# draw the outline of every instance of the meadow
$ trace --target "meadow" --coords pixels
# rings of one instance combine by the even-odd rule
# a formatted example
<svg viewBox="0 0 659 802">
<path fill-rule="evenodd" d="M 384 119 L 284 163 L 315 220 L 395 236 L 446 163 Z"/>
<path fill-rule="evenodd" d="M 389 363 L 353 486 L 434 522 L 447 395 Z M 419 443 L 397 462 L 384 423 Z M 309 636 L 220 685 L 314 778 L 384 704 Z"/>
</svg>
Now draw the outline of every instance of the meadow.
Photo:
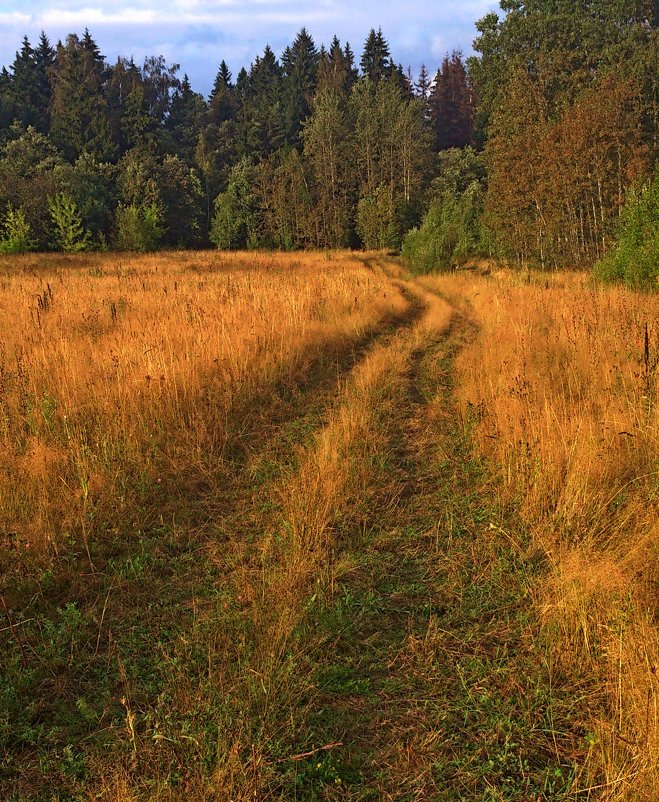
<svg viewBox="0 0 659 802">
<path fill-rule="evenodd" d="M 536 274 L 487 269 L 413 278 L 399 261 L 380 253 L 324 252 L 299 254 L 194 252 L 157 254 L 29 255 L 0 259 L 0 797 L 10 800 L 536 800 L 655 800 L 659 794 L 658 455 L 659 304 L 655 296 L 593 285 L 583 273 Z"/>
</svg>

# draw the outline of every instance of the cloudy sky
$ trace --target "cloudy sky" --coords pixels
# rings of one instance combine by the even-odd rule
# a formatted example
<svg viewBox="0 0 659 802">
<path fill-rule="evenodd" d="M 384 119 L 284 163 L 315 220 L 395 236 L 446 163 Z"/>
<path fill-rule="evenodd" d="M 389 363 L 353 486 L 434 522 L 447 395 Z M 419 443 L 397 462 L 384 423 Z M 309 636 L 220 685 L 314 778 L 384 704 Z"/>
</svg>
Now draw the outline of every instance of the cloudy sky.
<svg viewBox="0 0 659 802">
<path fill-rule="evenodd" d="M 235 75 L 242 66 L 248 66 L 267 43 L 279 54 L 303 25 L 309 30 L 317 44 L 328 43 L 335 32 L 343 42 L 349 41 L 358 59 L 369 28 L 381 26 L 391 46 L 393 57 L 415 73 L 423 61 L 433 73 L 446 52 L 458 48 L 468 55 L 475 34 L 474 21 L 499 4 L 485 0 L 434 0 L 408 0 L 391 4 L 375 0 L 322 0 L 314 3 L 295 0 L 123 0 L 0 0 L 0 65 L 10 66 L 24 34 L 36 43 L 41 30 L 45 30 L 52 43 L 72 32 L 81 33 L 87 26 L 106 57 L 113 62 L 118 55 L 130 57 L 141 63 L 145 55 L 165 55 L 167 61 L 181 64 L 181 74 L 188 73 L 194 89 L 207 94 L 220 62 L 224 58 Z"/>
</svg>

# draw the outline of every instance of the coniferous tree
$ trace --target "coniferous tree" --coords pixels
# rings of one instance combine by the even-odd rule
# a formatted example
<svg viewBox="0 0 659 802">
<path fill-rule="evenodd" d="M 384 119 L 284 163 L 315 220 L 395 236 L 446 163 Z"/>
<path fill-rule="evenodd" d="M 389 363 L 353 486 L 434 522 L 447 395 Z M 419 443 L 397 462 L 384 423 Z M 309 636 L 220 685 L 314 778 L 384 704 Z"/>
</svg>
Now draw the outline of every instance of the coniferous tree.
<svg viewBox="0 0 659 802">
<path fill-rule="evenodd" d="M 106 91 L 107 95 L 114 138 L 121 156 L 131 148 L 155 142 L 157 134 L 157 121 L 148 113 L 141 71 L 133 61 L 120 58 L 111 69 Z"/>
<path fill-rule="evenodd" d="M 235 88 L 231 81 L 232 75 L 225 61 L 223 60 L 217 73 L 209 100 L 210 113 L 209 117 L 211 122 L 218 126 L 235 118 L 237 107 L 237 102 Z"/>
<path fill-rule="evenodd" d="M 292 45 L 286 49 L 282 57 L 283 78 L 282 87 L 284 99 L 284 111 L 286 131 L 286 139 L 289 144 L 298 144 L 303 120 L 308 116 L 312 97 L 316 88 L 318 77 L 319 54 L 312 38 L 303 27 L 297 35 Z"/>
<path fill-rule="evenodd" d="M 0 152 L 0 208 L 10 205 L 16 209 L 20 208 L 25 215 L 37 244 L 44 248 L 48 245 L 50 221 L 47 198 L 60 191 L 60 179 L 58 168 L 65 163 L 62 155 L 48 138 L 30 126 L 25 132 L 17 122 L 12 128 L 13 137 Z"/>
<path fill-rule="evenodd" d="M 422 63 L 416 83 L 414 85 L 415 95 L 422 103 L 424 111 L 424 119 L 429 123 L 431 119 L 430 100 L 433 82 L 425 64 Z"/>
<path fill-rule="evenodd" d="M 0 145 L 5 142 L 9 135 L 9 126 L 13 119 L 13 102 L 11 96 L 11 77 L 7 69 L 4 66 L 0 72 Z"/>
<path fill-rule="evenodd" d="M 329 89 L 344 95 L 348 93 L 358 78 L 357 72 L 354 67 L 353 59 L 348 44 L 346 50 L 342 49 L 339 39 L 334 35 L 329 51 L 321 50 L 318 71 L 318 91 Z"/>
<path fill-rule="evenodd" d="M 112 159 L 116 154 L 116 146 L 113 137 L 108 103 L 104 91 L 108 75 L 104 60 L 87 30 L 82 41 L 74 33 L 68 36 L 65 45 L 58 44 L 55 64 L 53 68 L 53 90 L 50 133 L 53 140 L 69 159 L 73 160 L 83 152 L 88 152 L 103 161 Z"/>
<path fill-rule="evenodd" d="M 191 167 L 194 162 L 194 155 L 199 135 L 205 125 L 208 113 L 208 107 L 202 95 L 193 92 L 187 74 L 172 96 L 170 110 L 164 124 L 164 131 L 163 148 L 168 153 L 178 156 Z"/>
<path fill-rule="evenodd" d="M 374 84 L 391 76 L 392 69 L 392 65 L 389 45 L 383 35 L 380 27 L 377 32 L 373 29 L 371 29 L 365 43 L 363 52 L 360 63 L 363 76 L 369 78 Z"/>
<path fill-rule="evenodd" d="M 285 123 L 282 102 L 282 69 L 271 48 L 266 46 L 263 55 L 256 58 L 246 78 L 240 75 L 236 88 L 240 103 L 236 121 L 237 150 L 242 156 L 255 157 L 264 157 L 278 149 L 285 142 Z"/>
<path fill-rule="evenodd" d="M 463 147 L 471 143 L 473 128 L 473 94 L 469 84 L 467 73 L 460 52 L 455 52 L 450 56 L 446 56 L 438 73 L 429 98 L 429 104 L 435 139 L 435 148 L 439 151 L 454 147 Z"/>
</svg>

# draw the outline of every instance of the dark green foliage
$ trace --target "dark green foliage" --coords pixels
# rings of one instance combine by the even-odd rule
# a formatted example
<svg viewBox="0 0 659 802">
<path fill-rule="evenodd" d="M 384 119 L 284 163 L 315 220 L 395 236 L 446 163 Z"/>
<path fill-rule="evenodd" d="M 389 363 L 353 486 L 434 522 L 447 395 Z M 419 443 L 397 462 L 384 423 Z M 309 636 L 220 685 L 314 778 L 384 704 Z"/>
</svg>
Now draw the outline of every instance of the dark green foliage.
<svg viewBox="0 0 659 802">
<path fill-rule="evenodd" d="M 380 27 L 377 32 L 373 29 L 371 29 L 364 45 L 364 49 L 360 63 L 362 74 L 374 83 L 390 77 L 392 72 L 395 68 L 390 56 L 390 50 L 389 45 L 383 35 Z"/>
<path fill-rule="evenodd" d="M 466 258 L 487 253 L 487 236 L 481 220 L 483 205 L 483 196 L 478 184 L 474 183 L 462 194 L 448 193 L 433 201 L 420 227 L 408 232 L 403 242 L 402 253 L 415 273 L 420 273 L 446 270 L 456 266 Z"/>
<path fill-rule="evenodd" d="M 291 47 L 287 48 L 282 57 L 283 77 L 284 113 L 287 143 L 292 144 L 298 144 L 303 120 L 308 117 L 311 103 L 317 85 L 319 55 L 313 40 L 306 30 L 302 28 L 296 37 Z"/>
<path fill-rule="evenodd" d="M 447 270 L 470 257 L 487 255 L 490 248 L 490 235 L 482 221 L 486 186 L 484 160 L 471 148 L 460 149 L 456 148 L 441 152 L 439 159 L 439 176 L 433 180 L 431 187 L 432 199 L 430 207 L 419 228 L 409 231 L 403 242 L 402 253 L 413 271 L 418 273 Z"/>
<path fill-rule="evenodd" d="M 50 240 L 50 215 L 46 199 L 60 191 L 61 180 L 59 168 L 64 165 L 64 159 L 48 138 L 31 127 L 25 131 L 17 124 L 11 128 L 12 139 L 0 150 L 0 209 L 10 204 L 15 208 L 21 208 L 30 226 L 37 247 L 48 247 Z"/>
<path fill-rule="evenodd" d="M 203 240 L 201 222 L 203 215 L 202 201 L 203 197 L 202 185 L 195 171 L 177 156 L 167 155 L 158 168 L 158 182 L 163 210 L 163 223 L 165 231 L 162 243 L 173 246 L 182 247 L 199 246 Z"/>
<path fill-rule="evenodd" d="M 258 221 L 257 198 L 253 190 L 253 169 L 247 159 L 243 159 L 232 169 L 226 191 L 217 196 L 215 203 L 215 214 L 211 225 L 210 240 L 220 249 L 237 249 L 258 246 Z"/>
<path fill-rule="evenodd" d="M 235 88 L 231 81 L 232 75 L 224 59 L 220 65 L 209 101 L 209 118 L 212 123 L 219 125 L 225 122 L 232 120 L 235 116 L 237 108 L 237 102 L 235 94 Z"/>
<path fill-rule="evenodd" d="M 6 89 L 7 116 L 20 121 L 27 126 L 33 126 L 42 133 L 48 130 L 48 111 L 51 94 L 51 85 L 48 77 L 54 62 L 54 52 L 46 35 L 42 32 L 37 48 L 32 47 L 27 37 L 24 37 L 21 49 L 16 55 Z"/>
<path fill-rule="evenodd" d="M 629 192 L 622 214 L 615 244 L 610 253 L 603 259 L 596 263 L 594 270 L 595 277 L 606 282 L 621 281 L 634 289 L 651 290 L 659 290 L 659 171 L 653 181 Z"/>
<path fill-rule="evenodd" d="M 175 155 L 191 166 L 193 165 L 195 149 L 200 133 L 205 126 L 208 110 L 203 95 L 193 92 L 186 74 L 180 85 L 173 94 L 168 115 L 164 125 L 164 132 L 163 141 L 166 152 L 170 153 Z"/>
<path fill-rule="evenodd" d="M 380 27 L 370 29 L 357 70 L 353 51 L 336 37 L 319 48 L 304 27 L 278 58 L 269 46 L 233 79 L 227 63 L 221 60 L 208 101 L 193 90 L 187 77 L 178 78 L 179 66 L 158 55 L 147 57 L 141 66 L 124 57 L 109 66 L 89 31 L 69 35 L 54 51 L 44 33 L 35 47 L 25 38 L 12 64 L 0 71 L 0 209 L 21 209 L 37 248 L 53 245 L 48 197 L 69 196 L 94 244 L 121 242 L 123 247 L 202 247 L 211 241 L 224 247 L 399 247 L 406 233 L 429 215 L 405 246 L 427 264 L 448 265 L 485 248 L 480 213 L 488 219 L 487 249 L 547 268 L 592 263 L 607 252 L 628 186 L 648 175 L 656 154 L 656 9 L 650 0 L 559 0 L 501 0 L 501 15 L 492 12 L 477 23 L 476 57 L 464 62 L 458 50 L 445 57 L 434 81 L 424 65 L 416 81 L 395 60 Z M 485 149 L 489 180 L 485 181 L 485 164 L 469 146 Z"/>
<path fill-rule="evenodd" d="M 454 51 L 450 58 L 446 55 L 436 77 L 435 83 L 428 97 L 428 102 L 433 129 L 436 150 L 440 151 L 455 147 L 465 147 L 471 143 L 473 126 L 474 96 L 461 55 Z"/>
<path fill-rule="evenodd" d="M 109 163 L 100 163 L 90 154 L 82 154 L 73 165 L 65 163 L 58 167 L 57 174 L 62 190 L 72 197 L 80 213 L 84 227 L 92 233 L 96 242 L 111 230 L 116 202 L 115 188 L 117 168 Z"/>
<path fill-rule="evenodd" d="M 236 89 L 241 104 L 236 119 L 236 140 L 237 150 L 241 157 L 264 157 L 272 153 L 284 144 L 286 136 L 286 129 L 284 109 L 282 101 L 282 69 L 271 48 L 266 46 L 263 55 L 256 58 L 248 75 L 239 77 Z"/>
<path fill-rule="evenodd" d="M 496 12 L 491 12 L 477 22 L 478 36 L 473 45 L 481 57 L 469 59 L 469 69 L 476 86 L 479 100 L 478 125 L 480 138 L 485 138 L 490 117 L 515 70 L 521 67 L 531 76 L 542 76 L 544 90 L 552 108 L 559 109 L 565 97 L 572 99 L 603 73 L 620 70 L 625 77 L 633 76 L 644 83 L 649 98 L 654 92 L 656 104 L 656 33 L 659 17 L 656 4 L 651 0 L 578 0 L 572 2 L 556 2 L 552 0 L 501 1 L 500 5 L 505 14 L 501 19 Z"/>
<path fill-rule="evenodd" d="M 86 151 L 101 161 L 111 160 L 116 154 L 117 148 L 113 137 L 109 106 L 105 92 L 108 74 L 104 60 L 87 31 L 82 41 L 74 34 L 68 35 L 65 45 L 58 44 L 55 64 L 53 68 L 54 82 L 52 99 L 50 137 L 68 159 L 73 160 Z"/>
<path fill-rule="evenodd" d="M 141 71 L 133 61 L 120 58 L 112 68 L 106 92 L 110 109 L 110 115 L 113 132 L 118 149 L 121 156 L 132 147 L 143 146 L 155 143 L 158 126 L 157 122 L 148 112 L 145 87 Z"/>
</svg>

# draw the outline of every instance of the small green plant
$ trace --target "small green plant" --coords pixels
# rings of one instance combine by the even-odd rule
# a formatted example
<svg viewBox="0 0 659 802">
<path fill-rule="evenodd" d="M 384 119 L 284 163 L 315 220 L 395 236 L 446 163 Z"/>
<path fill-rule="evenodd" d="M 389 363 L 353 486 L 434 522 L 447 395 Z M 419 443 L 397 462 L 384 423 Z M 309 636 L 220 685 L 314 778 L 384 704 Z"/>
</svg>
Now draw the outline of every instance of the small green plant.
<svg viewBox="0 0 659 802">
<path fill-rule="evenodd" d="M 2 237 L 0 240 L 0 253 L 24 253 L 32 250 L 36 247 L 36 243 L 32 238 L 31 231 L 31 227 L 25 216 L 24 212 L 21 208 L 15 209 L 10 205 L 7 209 L 4 219 L 0 228 L 2 231 Z"/>
<path fill-rule="evenodd" d="M 373 194 L 362 198 L 358 203 L 356 224 L 358 233 L 366 249 L 371 250 L 397 249 L 400 244 L 400 232 L 393 203 L 389 189 L 386 185 L 380 184 Z"/>
<path fill-rule="evenodd" d="M 612 251 L 594 266 L 594 277 L 605 282 L 622 282 L 634 289 L 659 289 L 659 171 L 651 183 L 629 192 L 621 217 L 616 243 Z"/>
<path fill-rule="evenodd" d="M 164 230 L 162 223 L 162 214 L 160 209 L 155 203 L 147 205 L 119 205 L 116 212 L 116 246 L 118 250 L 147 252 L 155 250 L 163 236 Z"/>
<path fill-rule="evenodd" d="M 65 252 L 79 252 L 88 250 L 91 243 L 91 233 L 84 229 L 80 212 L 74 200 L 69 194 L 61 193 L 47 199 L 54 230 L 54 244 L 56 248 Z"/>
<path fill-rule="evenodd" d="M 481 218 L 483 209 L 483 190 L 478 182 L 474 181 L 462 192 L 448 191 L 433 201 L 420 227 L 411 230 L 405 237 L 402 248 L 403 255 L 414 272 L 420 273 L 447 270 L 466 258 L 486 254 L 488 250 L 488 233 L 484 226 Z"/>
</svg>

